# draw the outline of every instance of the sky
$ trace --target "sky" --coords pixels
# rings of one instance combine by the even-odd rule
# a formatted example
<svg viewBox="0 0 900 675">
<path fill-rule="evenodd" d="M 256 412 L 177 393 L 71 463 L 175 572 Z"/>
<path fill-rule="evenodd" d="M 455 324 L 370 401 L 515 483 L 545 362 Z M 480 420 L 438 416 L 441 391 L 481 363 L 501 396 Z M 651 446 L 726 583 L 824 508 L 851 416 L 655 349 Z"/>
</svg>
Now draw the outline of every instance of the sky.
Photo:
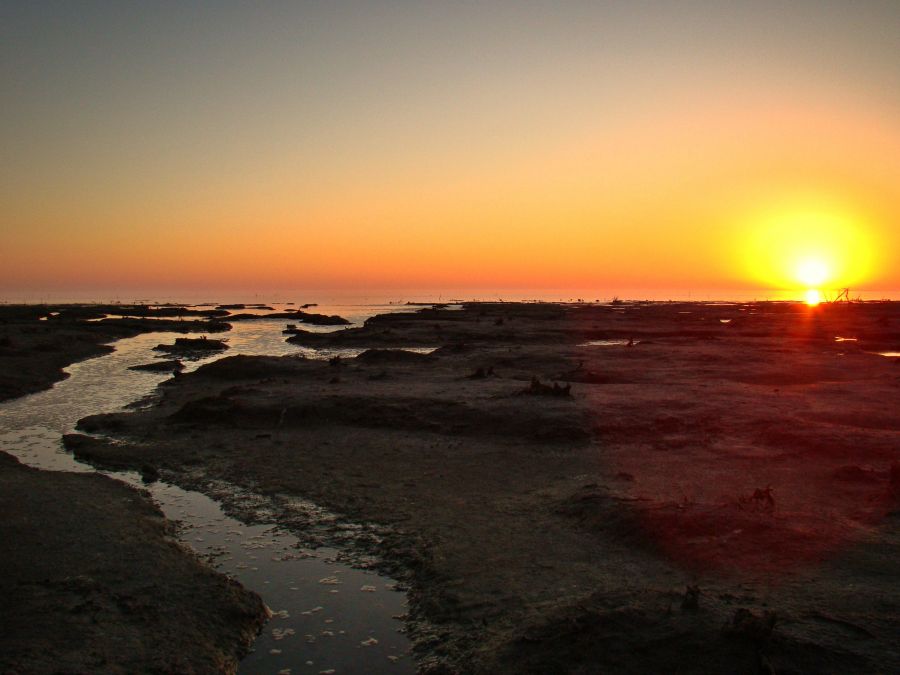
<svg viewBox="0 0 900 675">
<path fill-rule="evenodd" d="M 0 2 L 0 295 L 29 290 L 164 288 L 245 289 L 587 288 L 610 294 L 621 288 L 719 290 L 810 287 L 897 290 L 900 281 L 900 2 L 877 1 L 483 2 L 117 2 Z"/>
</svg>

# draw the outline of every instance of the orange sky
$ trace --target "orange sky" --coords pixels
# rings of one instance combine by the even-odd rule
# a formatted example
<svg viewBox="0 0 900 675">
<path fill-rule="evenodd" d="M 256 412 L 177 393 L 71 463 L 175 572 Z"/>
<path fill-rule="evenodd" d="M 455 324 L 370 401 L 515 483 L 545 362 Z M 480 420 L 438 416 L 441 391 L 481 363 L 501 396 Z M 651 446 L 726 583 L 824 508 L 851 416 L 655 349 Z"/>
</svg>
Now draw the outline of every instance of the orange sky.
<svg viewBox="0 0 900 675">
<path fill-rule="evenodd" d="M 899 12 L 875 2 L 864 17 L 825 2 L 754 14 L 696 1 L 676 12 L 653 2 L 634 9 L 496 3 L 491 9 L 430 7 L 402 13 L 395 5 L 345 3 L 336 8 L 118 9 L 103 6 L 3 9 L 16 38 L 2 42 L 4 105 L 0 290 L 94 288 L 553 288 L 746 289 L 800 285 L 792 271 L 805 255 L 828 260 L 827 286 L 900 290 L 900 121 Z"/>
</svg>

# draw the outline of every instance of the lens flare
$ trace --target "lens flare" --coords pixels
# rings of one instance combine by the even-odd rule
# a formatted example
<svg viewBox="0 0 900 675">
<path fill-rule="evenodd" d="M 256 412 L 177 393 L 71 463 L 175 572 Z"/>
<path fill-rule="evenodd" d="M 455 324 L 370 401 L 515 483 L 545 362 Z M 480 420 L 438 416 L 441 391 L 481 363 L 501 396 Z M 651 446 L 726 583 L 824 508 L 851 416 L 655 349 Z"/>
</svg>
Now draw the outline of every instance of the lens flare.
<svg viewBox="0 0 900 675">
<path fill-rule="evenodd" d="M 820 291 L 816 289 L 810 289 L 806 291 L 804 299 L 807 305 L 811 306 L 815 306 L 819 304 L 822 300 L 822 296 Z"/>
</svg>

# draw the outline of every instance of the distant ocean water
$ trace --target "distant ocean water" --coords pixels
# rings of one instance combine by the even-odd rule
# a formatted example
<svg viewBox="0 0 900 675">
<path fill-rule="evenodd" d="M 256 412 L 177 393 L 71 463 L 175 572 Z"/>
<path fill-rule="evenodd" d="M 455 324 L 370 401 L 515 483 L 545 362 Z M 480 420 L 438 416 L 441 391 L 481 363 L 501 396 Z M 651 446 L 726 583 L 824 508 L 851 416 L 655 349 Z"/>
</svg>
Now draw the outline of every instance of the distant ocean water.
<svg viewBox="0 0 900 675">
<path fill-rule="evenodd" d="M 614 299 L 664 301 L 727 301 L 802 300 L 805 292 L 801 289 L 781 290 L 776 289 L 704 290 L 682 289 L 501 289 L 497 288 L 471 289 L 364 290 L 325 290 L 319 289 L 275 290 L 203 289 L 197 290 L 145 289 L 34 290 L 0 290 L 0 302 L 11 304 L 68 303 L 223 304 L 246 303 L 316 303 L 329 306 L 352 305 L 378 305 L 464 301 L 493 301 L 608 302 Z M 851 297 L 865 300 L 900 299 L 900 290 L 851 291 Z M 835 297 L 837 291 L 821 290 L 825 300 Z"/>
</svg>

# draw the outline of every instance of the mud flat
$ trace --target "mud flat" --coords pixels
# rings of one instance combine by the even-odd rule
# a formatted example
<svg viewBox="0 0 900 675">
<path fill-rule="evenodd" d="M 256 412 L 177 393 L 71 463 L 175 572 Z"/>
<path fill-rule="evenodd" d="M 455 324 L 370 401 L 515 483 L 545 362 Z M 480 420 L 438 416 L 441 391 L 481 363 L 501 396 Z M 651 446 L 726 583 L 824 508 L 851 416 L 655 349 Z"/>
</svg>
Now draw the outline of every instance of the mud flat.
<svg viewBox="0 0 900 675">
<path fill-rule="evenodd" d="M 77 361 L 107 353 L 113 348 L 106 344 L 120 338 L 156 331 L 170 331 L 182 333 L 204 332 L 213 333 L 230 330 L 229 324 L 214 320 L 228 312 L 205 312 L 170 306 L 159 307 L 106 305 L 0 305 L 0 401 L 39 391 L 66 377 L 62 369 Z M 182 317 L 194 317 L 188 321 Z"/>
<path fill-rule="evenodd" d="M 294 497 L 309 499 L 354 522 L 371 523 L 371 534 L 355 542 L 411 586 L 409 626 L 422 673 L 900 672 L 900 577 L 897 573 L 900 545 L 900 365 L 876 352 L 900 349 L 900 304 L 868 303 L 812 307 L 788 303 L 624 303 L 600 306 L 496 303 L 377 316 L 363 326 L 324 334 L 297 332 L 289 341 L 322 349 L 365 348 L 357 358 L 230 357 L 167 382 L 156 404 L 146 409 L 84 418 L 79 428 L 111 437 L 67 436 L 67 445 L 79 458 L 100 466 L 161 471 L 187 487 L 209 490 L 224 481 L 284 505 L 276 519 L 302 536 L 305 525 L 288 508 Z M 431 354 L 403 351 L 401 347 L 434 348 Z"/>
<path fill-rule="evenodd" d="M 22 465 L 7 453 L 0 453 L 0 539 L 5 542 L 0 564 L 0 671 L 7 673 L 111 672 L 208 673 L 232 673 L 268 615 L 259 597 L 205 565 L 174 541 L 172 525 L 142 492 L 102 475 L 39 471 Z"/>
</svg>

